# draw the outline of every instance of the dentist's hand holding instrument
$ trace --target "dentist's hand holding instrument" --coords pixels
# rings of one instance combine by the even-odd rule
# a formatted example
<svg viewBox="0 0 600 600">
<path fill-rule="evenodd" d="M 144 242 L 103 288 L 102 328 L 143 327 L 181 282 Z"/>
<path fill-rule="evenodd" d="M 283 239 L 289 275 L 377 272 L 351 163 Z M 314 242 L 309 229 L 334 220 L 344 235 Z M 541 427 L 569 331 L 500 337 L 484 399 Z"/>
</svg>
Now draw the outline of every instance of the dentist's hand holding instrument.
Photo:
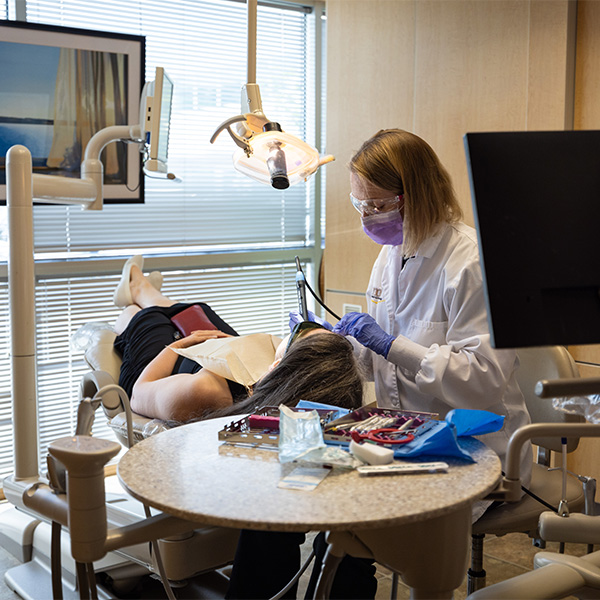
<svg viewBox="0 0 600 600">
<path fill-rule="evenodd" d="M 354 337 L 359 343 L 386 358 L 393 342 L 396 337 L 386 333 L 377 323 L 373 317 L 365 313 L 350 312 L 344 315 L 340 321 L 333 327 L 333 332 Z"/>
</svg>

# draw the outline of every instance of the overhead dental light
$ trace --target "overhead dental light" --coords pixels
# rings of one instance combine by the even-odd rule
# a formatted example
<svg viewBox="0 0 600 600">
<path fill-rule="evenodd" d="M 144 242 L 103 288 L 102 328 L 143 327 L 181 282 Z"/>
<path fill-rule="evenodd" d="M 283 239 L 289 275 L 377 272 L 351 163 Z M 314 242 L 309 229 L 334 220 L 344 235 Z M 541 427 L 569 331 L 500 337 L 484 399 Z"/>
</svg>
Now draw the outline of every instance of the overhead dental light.
<svg viewBox="0 0 600 600">
<path fill-rule="evenodd" d="M 332 155 L 320 156 L 317 150 L 297 137 L 283 131 L 279 123 L 269 120 L 263 112 L 259 87 L 256 81 L 256 48 L 257 0 L 248 0 L 248 49 L 247 84 L 241 88 L 241 114 L 228 119 L 219 126 L 209 141 L 213 144 L 220 133 L 225 129 L 239 148 L 233 155 L 234 167 L 240 172 L 262 183 L 268 184 L 277 189 L 286 189 L 291 185 L 304 181 L 322 165 L 335 160 Z"/>
</svg>

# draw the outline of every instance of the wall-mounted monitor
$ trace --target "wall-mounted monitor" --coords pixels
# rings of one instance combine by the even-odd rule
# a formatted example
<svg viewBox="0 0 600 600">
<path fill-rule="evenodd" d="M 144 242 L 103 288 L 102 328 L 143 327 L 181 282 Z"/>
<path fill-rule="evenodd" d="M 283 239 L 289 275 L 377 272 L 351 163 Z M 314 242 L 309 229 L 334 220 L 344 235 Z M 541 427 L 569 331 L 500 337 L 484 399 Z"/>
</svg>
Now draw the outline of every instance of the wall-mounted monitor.
<svg viewBox="0 0 600 600">
<path fill-rule="evenodd" d="M 149 147 L 148 158 L 144 164 L 145 170 L 166 173 L 167 169 L 168 148 L 173 90 L 173 84 L 162 67 L 156 67 L 154 81 L 148 84 L 145 93 L 145 106 L 146 118 L 144 127 L 149 137 Z"/>
<path fill-rule="evenodd" d="M 79 177 L 82 154 L 88 141 L 94 133 L 107 126 L 136 124 L 140 122 L 139 103 L 145 68 L 145 37 L 0 20 L 0 202 L 6 203 L 5 156 L 9 148 L 16 144 L 26 145 L 32 153 L 34 173 L 53 174 L 70 177 Z M 143 202 L 144 193 L 140 151 L 136 144 L 112 143 L 102 153 L 105 174 L 104 189 L 105 202 Z"/>
<path fill-rule="evenodd" d="M 471 133 L 465 135 L 465 141 L 475 220 L 478 233 L 489 320 L 494 345 L 498 348 L 550 345 L 600 344 L 600 131 L 525 132 Z"/>
</svg>

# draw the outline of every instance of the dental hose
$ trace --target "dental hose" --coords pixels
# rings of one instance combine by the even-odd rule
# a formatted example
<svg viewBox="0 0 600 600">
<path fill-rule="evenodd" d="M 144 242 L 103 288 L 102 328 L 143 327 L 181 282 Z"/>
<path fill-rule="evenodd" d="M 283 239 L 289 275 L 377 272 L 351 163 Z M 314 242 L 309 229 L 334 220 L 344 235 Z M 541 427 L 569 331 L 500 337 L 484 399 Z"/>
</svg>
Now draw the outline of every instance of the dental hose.
<svg viewBox="0 0 600 600">
<path fill-rule="evenodd" d="M 301 567 L 299 571 L 295 574 L 288 584 L 274 596 L 268 600 L 278 600 L 286 594 L 297 582 L 306 570 L 316 555 L 313 549 L 305 562 Z"/>
<path fill-rule="evenodd" d="M 334 312 L 329 308 L 328 308 L 314 291 L 304 276 L 299 260 L 299 257 L 295 257 L 297 269 L 302 275 L 304 284 L 314 298 L 322 308 L 339 321 L 341 318 Z"/>
<path fill-rule="evenodd" d="M 159 547 L 158 540 L 153 540 L 150 542 L 152 547 L 154 560 L 162 583 L 169 600 L 177 600 L 170 585 L 167 577 Z M 146 517 L 148 518 L 152 517 L 149 506 L 143 504 Z"/>
</svg>

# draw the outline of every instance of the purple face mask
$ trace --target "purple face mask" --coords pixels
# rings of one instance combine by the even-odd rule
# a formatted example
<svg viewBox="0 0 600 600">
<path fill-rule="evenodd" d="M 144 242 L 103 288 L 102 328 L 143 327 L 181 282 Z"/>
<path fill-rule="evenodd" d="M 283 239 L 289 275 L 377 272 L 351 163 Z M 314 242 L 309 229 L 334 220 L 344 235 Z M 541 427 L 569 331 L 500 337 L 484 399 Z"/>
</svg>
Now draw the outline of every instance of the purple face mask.
<svg viewBox="0 0 600 600">
<path fill-rule="evenodd" d="M 363 229 L 370 238 L 377 243 L 383 245 L 401 245 L 403 241 L 403 222 L 401 213 L 396 210 L 387 212 L 366 216 L 361 218 Z"/>
</svg>

